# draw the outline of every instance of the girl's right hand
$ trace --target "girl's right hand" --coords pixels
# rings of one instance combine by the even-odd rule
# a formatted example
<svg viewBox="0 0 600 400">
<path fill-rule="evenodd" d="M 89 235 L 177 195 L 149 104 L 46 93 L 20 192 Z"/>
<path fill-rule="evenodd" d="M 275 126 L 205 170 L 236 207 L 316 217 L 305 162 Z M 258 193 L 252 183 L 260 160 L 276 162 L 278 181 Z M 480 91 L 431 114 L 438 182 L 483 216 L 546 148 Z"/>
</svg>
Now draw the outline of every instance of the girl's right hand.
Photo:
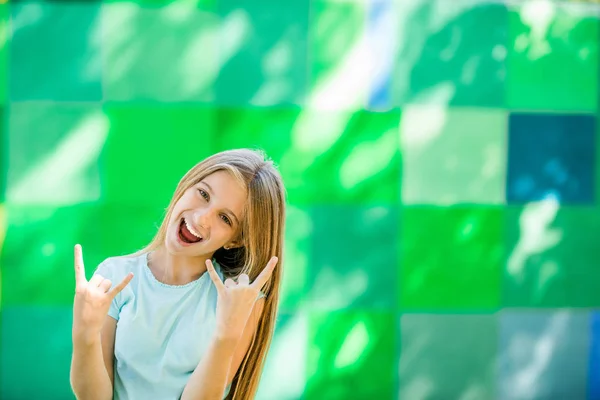
<svg viewBox="0 0 600 400">
<path fill-rule="evenodd" d="M 133 273 L 129 273 L 121 282 L 111 290 L 112 282 L 98 274 L 94 275 L 89 282 L 86 280 L 81 246 L 76 244 L 74 252 L 76 286 L 73 313 L 73 339 L 89 342 L 99 337 L 103 325 L 112 301 L 116 296 L 130 282 L 133 277 Z"/>
</svg>

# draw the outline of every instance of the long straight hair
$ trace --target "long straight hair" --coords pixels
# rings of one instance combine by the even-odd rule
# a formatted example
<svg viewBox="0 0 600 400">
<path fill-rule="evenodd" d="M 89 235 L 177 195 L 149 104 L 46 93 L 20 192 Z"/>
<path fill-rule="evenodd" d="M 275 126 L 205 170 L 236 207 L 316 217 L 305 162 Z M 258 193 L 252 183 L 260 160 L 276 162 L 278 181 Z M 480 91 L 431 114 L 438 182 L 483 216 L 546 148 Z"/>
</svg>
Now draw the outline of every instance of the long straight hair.
<svg viewBox="0 0 600 400">
<path fill-rule="evenodd" d="M 169 221 L 175 204 L 187 190 L 212 173 L 219 171 L 227 171 L 246 187 L 248 196 L 239 236 L 242 246 L 227 250 L 223 248 L 218 249 L 213 256 L 220 266 L 225 277 L 235 277 L 245 272 L 253 282 L 273 256 L 277 256 L 279 261 L 270 278 L 262 289 L 266 297 L 263 313 L 257 325 L 257 329 L 250 346 L 232 382 L 227 400 L 240 400 L 253 399 L 257 391 L 267 353 L 271 343 L 279 305 L 283 263 L 283 242 L 286 206 L 286 193 L 280 173 L 261 150 L 237 149 L 221 152 L 209 157 L 192 167 L 181 179 L 175 191 L 159 229 L 150 243 L 136 254 L 148 253 L 164 245 Z"/>
</svg>

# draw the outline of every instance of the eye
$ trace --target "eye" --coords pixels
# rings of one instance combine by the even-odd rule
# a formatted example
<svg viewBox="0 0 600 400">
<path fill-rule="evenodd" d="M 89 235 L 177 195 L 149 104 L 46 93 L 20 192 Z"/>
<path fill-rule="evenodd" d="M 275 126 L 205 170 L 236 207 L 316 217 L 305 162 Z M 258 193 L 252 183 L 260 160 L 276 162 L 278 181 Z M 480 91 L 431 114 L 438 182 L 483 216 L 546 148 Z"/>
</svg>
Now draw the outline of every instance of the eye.
<svg viewBox="0 0 600 400">
<path fill-rule="evenodd" d="M 207 201 L 209 200 L 209 196 L 207 192 L 202 189 L 198 189 L 199 192 L 203 198 Z"/>
<path fill-rule="evenodd" d="M 221 219 L 226 223 L 231 226 L 232 225 L 231 221 L 227 216 L 223 214 L 222 216 L 221 214 Z"/>
</svg>

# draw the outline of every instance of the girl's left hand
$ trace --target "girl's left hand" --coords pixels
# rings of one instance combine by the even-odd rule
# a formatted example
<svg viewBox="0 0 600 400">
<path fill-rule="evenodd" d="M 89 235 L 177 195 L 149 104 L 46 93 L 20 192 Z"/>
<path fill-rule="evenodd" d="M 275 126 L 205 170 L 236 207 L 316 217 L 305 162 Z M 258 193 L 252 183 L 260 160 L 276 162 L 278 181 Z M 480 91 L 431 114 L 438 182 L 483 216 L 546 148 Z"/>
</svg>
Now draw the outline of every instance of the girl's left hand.
<svg viewBox="0 0 600 400">
<path fill-rule="evenodd" d="M 238 278 L 238 283 L 234 282 L 231 278 L 226 279 L 223 284 L 215 269 L 210 259 L 206 261 L 207 270 L 216 287 L 218 294 L 216 313 L 216 329 L 215 333 L 219 339 L 227 339 L 238 340 L 242 335 L 248 319 L 259 296 L 260 291 L 271 275 L 278 261 L 278 257 L 272 257 L 267 265 L 255 280 L 250 284 L 248 274 L 241 274 Z"/>
</svg>

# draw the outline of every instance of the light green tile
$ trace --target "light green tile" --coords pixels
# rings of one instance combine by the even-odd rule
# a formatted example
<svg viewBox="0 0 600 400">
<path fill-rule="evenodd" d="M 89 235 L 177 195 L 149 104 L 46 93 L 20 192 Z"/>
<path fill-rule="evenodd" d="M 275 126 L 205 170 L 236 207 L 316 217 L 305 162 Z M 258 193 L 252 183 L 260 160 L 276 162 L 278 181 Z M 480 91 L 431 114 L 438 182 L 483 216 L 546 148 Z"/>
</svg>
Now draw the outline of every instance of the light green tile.
<svg viewBox="0 0 600 400">
<path fill-rule="evenodd" d="M 449 108 L 433 110 L 425 106 L 413 106 L 404 108 L 400 132 L 403 165 L 402 188 L 402 204 L 430 204 L 445 205 L 465 203 L 486 204 L 504 204 L 505 198 L 507 147 L 508 113 L 502 109 Z"/>
</svg>

